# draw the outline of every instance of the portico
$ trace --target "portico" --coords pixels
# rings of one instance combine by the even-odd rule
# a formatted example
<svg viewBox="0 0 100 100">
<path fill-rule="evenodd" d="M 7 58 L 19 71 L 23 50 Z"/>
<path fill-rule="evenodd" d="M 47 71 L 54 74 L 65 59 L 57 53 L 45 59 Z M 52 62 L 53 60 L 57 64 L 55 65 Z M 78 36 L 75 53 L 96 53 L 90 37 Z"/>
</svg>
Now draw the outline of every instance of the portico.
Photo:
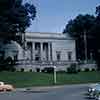
<svg viewBox="0 0 100 100">
<path fill-rule="evenodd" d="M 75 41 L 76 40 L 74 40 L 68 36 L 65 35 L 61 33 L 26 33 L 26 41 L 27 47 L 26 45 L 27 56 L 26 54 L 27 59 L 30 59 L 34 61 L 75 61 L 76 59 Z"/>
<path fill-rule="evenodd" d="M 52 56 L 51 58 L 52 54 L 51 55 L 52 51 L 51 53 L 52 49 L 52 43 L 48 42 L 27 42 L 27 53 L 28 51 L 27 59 L 33 60 L 36 61 L 48 61 L 52 60 Z"/>
</svg>

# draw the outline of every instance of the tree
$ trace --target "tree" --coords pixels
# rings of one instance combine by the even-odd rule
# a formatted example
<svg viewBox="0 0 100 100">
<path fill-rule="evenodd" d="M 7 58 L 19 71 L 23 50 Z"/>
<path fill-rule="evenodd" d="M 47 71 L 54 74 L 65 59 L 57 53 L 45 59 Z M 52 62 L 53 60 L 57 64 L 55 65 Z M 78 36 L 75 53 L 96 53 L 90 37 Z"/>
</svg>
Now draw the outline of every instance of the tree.
<svg viewBox="0 0 100 100">
<path fill-rule="evenodd" d="M 87 57 L 90 58 L 90 52 L 92 48 L 90 44 L 92 37 L 93 36 L 90 37 L 91 34 L 92 36 L 91 32 L 90 31 L 92 27 L 93 26 L 95 21 L 95 17 L 92 15 L 87 15 L 89 14 L 83 15 L 79 14 L 81 15 L 79 15 L 74 19 L 73 20 L 71 19 L 66 26 L 63 32 L 64 33 L 69 33 L 71 37 L 75 38 L 76 40 L 76 47 L 77 59 L 81 59 L 81 60 L 85 59 L 85 48 L 87 48 Z M 84 40 L 84 36 L 85 34 L 87 38 L 86 39 L 87 45 L 85 46 Z"/>
<path fill-rule="evenodd" d="M 20 34 L 25 32 L 26 28 L 28 28 L 31 24 L 31 20 L 35 20 L 34 19 L 36 15 L 36 7 L 32 4 L 27 3 L 23 3 L 23 0 L 0 0 L 0 37 L 3 37 L 9 39 L 16 39 L 15 36 L 16 38 L 16 33 L 20 33 Z"/>
<path fill-rule="evenodd" d="M 99 4 L 96 8 L 96 13 L 99 18 L 100 16 L 100 6 Z"/>
<path fill-rule="evenodd" d="M 93 26 L 91 31 L 92 31 L 95 38 L 94 44 L 96 45 L 94 45 L 95 51 L 95 58 L 97 62 L 98 66 L 98 70 L 100 70 L 100 44 L 99 46 L 100 40 L 100 6 L 99 4 L 96 8 L 96 19 L 94 25 L 95 26 Z"/>
<path fill-rule="evenodd" d="M 24 3 L 23 0 L 0 0 L 0 38 L 1 38 L 5 40 L 5 42 L 12 40 L 14 40 L 18 42 L 25 47 L 24 42 L 22 42 L 22 39 L 21 41 L 23 35 L 26 35 L 24 34 L 26 29 L 31 25 L 31 21 L 34 20 L 35 16 L 36 18 L 36 7 L 32 4 L 27 3 L 29 2 Z M 2 59 L 0 61 L 0 70 L 4 70 L 6 69 L 9 70 L 7 69 L 12 68 L 11 65 L 13 65 L 13 61 L 9 59 L 7 59 L 5 60 L 2 56 Z M 16 34 L 17 33 L 19 34 Z"/>
</svg>

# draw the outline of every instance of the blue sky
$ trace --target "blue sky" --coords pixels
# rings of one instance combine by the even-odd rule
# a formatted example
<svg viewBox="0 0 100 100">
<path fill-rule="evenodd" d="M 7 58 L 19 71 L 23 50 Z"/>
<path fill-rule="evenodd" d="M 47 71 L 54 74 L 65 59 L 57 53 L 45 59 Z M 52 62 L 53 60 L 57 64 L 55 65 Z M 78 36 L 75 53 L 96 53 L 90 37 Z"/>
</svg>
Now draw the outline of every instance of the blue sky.
<svg viewBox="0 0 100 100">
<path fill-rule="evenodd" d="M 55 32 L 59 33 L 62 32 L 65 26 L 69 20 L 74 18 L 79 14 L 95 14 L 95 10 L 96 6 L 100 4 L 100 0 L 28 0 L 29 2 L 34 4 L 36 6 L 37 12 L 37 16 L 30 27 L 30 28 L 27 29 L 28 32 L 50 32 L 54 33 Z"/>
</svg>

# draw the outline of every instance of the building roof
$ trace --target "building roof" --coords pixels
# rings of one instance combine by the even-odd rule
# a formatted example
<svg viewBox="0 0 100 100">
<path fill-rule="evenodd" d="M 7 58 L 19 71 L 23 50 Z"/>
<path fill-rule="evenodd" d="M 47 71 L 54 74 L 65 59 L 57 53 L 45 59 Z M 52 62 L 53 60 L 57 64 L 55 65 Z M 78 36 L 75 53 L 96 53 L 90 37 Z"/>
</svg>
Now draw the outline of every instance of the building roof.
<svg viewBox="0 0 100 100">
<path fill-rule="evenodd" d="M 72 39 L 68 34 L 58 33 L 48 33 L 34 32 L 35 33 L 29 32 L 31 33 L 28 32 L 24 34 L 26 34 L 26 37 L 30 37 L 33 38 L 31 37 L 35 38 L 39 38 L 37 37 L 42 38 L 51 38 L 51 39 L 55 38 L 60 39 Z"/>
</svg>

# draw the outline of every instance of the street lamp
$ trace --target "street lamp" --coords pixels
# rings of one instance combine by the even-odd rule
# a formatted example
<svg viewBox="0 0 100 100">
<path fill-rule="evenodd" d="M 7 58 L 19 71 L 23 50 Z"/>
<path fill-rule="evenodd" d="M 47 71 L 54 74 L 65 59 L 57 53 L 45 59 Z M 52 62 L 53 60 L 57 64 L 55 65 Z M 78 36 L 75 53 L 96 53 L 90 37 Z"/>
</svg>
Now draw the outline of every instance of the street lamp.
<svg viewBox="0 0 100 100">
<path fill-rule="evenodd" d="M 56 66 L 53 66 L 54 70 L 54 76 L 53 74 L 54 78 L 54 83 L 55 85 L 57 81 L 56 78 Z"/>
</svg>

